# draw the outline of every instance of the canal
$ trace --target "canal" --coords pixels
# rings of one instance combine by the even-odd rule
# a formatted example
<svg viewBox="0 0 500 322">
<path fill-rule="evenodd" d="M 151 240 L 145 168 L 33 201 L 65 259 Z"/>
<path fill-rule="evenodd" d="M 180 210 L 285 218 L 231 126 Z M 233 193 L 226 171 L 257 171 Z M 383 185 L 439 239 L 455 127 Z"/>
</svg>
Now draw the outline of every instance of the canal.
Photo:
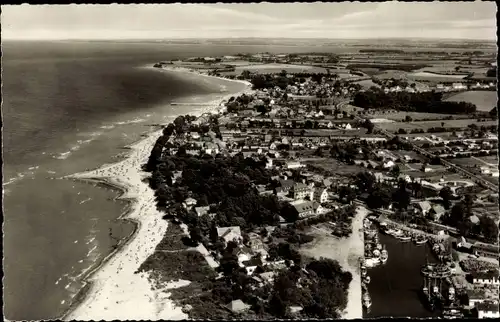
<svg viewBox="0 0 500 322">
<path fill-rule="evenodd" d="M 386 263 L 368 269 L 368 274 L 371 279 L 368 290 L 372 300 L 372 307 L 362 315 L 366 318 L 395 317 L 407 317 L 418 318 L 435 317 L 439 316 L 439 312 L 432 313 L 426 309 L 420 298 L 419 293 L 423 285 L 423 278 L 420 273 L 421 267 L 426 264 L 426 261 L 434 263 L 438 262 L 428 244 L 422 245 L 417 245 L 412 242 L 402 242 L 393 237 L 379 233 L 380 243 L 386 247 L 389 256 Z"/>
</svg>

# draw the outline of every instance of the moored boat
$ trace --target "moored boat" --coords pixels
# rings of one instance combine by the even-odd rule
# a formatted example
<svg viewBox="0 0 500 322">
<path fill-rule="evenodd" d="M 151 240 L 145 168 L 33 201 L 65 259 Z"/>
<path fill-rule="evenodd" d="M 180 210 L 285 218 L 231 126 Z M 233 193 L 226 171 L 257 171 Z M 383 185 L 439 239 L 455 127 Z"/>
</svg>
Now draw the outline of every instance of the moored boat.
<svg viewBox="0 0 500 322">
<path fill-rule="evenodd" d="M 418 245 L 422 245 L 426 244 L 428 240 L 423 236 L 419 236 L 415 241 L 416 244 Z"/>
<path fill-rule="evenodd" d="M 363 281 L 365 284 L 369 284 L 371 280 L 370 276 L 365 276 L 365 279 L 364 277 Z"/>
<path fill-rule="evenodd" d="M 370 308 L 372 304 L 371 299 L 371 298 L 367 292 L 363 295 L 363 306 L 366 308 Z"/>
<path fill-rule="evenodd" d="M 373 267 L 380 263 L 380 261 L 378 257 L 368 257 L 370 258 L 366 258 L 366 267 Z"/>
<path fill-rule="evenodd" d="M 382 249 L 380 259 L 381 262 L 384 263 L 388 260 L 388 253 L 386 249 Z"/>
<path fill-rule="evenodd" d="M 397 238 L 402 241 L 409 241 L 411 240 L 411 236 L 404 233 L 401 233 Z"/>
</svg>

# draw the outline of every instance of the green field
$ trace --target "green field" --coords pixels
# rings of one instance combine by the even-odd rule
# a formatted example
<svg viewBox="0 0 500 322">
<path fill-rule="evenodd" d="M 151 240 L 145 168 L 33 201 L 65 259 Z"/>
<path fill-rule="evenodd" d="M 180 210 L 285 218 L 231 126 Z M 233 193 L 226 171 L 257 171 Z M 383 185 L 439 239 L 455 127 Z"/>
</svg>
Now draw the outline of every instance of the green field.
<svg viewBox="0 0 500 322">
<path fill-rule="evenodd" d="M 478 111 L 490 111 L 493 107 L 497 105 L 497 95 L 496 91 L 469 91 L 465 92 L 459 93 L 450 97 L 445 100 L 448 101 L 462 101 L 469 102 L 476 105 Z"/>
<path fill-rule="evenodd" d="M 453 119 L 455 120 L 432 121 L 408 122 L 410 123 L 404 122 L 382 123 L 377 123 L 377 127 L 390 131 L 395 131 L 401 128 L 406 130 L 417 129 L 422 129 L 425 131 L 429 128 L 437 127 L 441 127 L 444 121 L 444 128 L 465 128 L 471 124 L 475 124 L 479 127 L 482 126 L 486 126 L 497 125 L 497 121 L 477 122 L 477 119 Z"/>
</svg>

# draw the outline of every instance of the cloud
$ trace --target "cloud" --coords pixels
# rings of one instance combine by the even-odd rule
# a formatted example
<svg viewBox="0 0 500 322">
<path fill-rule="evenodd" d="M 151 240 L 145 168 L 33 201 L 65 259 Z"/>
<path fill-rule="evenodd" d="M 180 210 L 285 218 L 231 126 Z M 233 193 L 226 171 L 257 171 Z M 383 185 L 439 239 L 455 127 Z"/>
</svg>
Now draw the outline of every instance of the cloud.
<svg viewBox="0 0 500 322">
<path fill-rule="evenodd" d="M 496 10 L 495 4 L 491 2 L 481 2 L 467 3 L 463 2 L 405 3 L 392 1 L 380 3 L 346 3 L 235 4 L 197 5 L 193 4 L 149 5 L 82 5 L 2 6 L 2 38 L 28 38 L 35 39 L 41 37 L 53 39 L 68 38 L 153 38 L 247 37 L 251 36 L 274 37 L 361 38 L 382 38 L 397 35 L 412 37 L 431 37 L 445 34 L 445 38 L 455 38 L 467 35 L 472 38 L 495 38 L 496 26 L 495 14 Z"/>
</svg>

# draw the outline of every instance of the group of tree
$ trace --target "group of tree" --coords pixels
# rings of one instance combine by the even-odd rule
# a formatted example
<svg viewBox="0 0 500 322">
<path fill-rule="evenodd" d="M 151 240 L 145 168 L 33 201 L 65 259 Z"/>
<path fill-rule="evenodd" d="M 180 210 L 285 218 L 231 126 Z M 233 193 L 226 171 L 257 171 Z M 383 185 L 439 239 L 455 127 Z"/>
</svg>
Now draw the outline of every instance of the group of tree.
<svg viewBox="0 0 500 322">
<path fill-rule="evenodd" d="M 476 105 L 466 102 L 442 101 L 442 93 L 436 92 L 424 92 L 420 93 L 400 92 L 392 92 L 386 93 L 380 89 L 372 88 L 363 92 L 359 92 L 355 94 L 352 104 L 367 109 L 378 109 L 376 110 L 393 109 L 403 111 L 451 114 L 472 114 L 476 112 Z"/>
</svg>

